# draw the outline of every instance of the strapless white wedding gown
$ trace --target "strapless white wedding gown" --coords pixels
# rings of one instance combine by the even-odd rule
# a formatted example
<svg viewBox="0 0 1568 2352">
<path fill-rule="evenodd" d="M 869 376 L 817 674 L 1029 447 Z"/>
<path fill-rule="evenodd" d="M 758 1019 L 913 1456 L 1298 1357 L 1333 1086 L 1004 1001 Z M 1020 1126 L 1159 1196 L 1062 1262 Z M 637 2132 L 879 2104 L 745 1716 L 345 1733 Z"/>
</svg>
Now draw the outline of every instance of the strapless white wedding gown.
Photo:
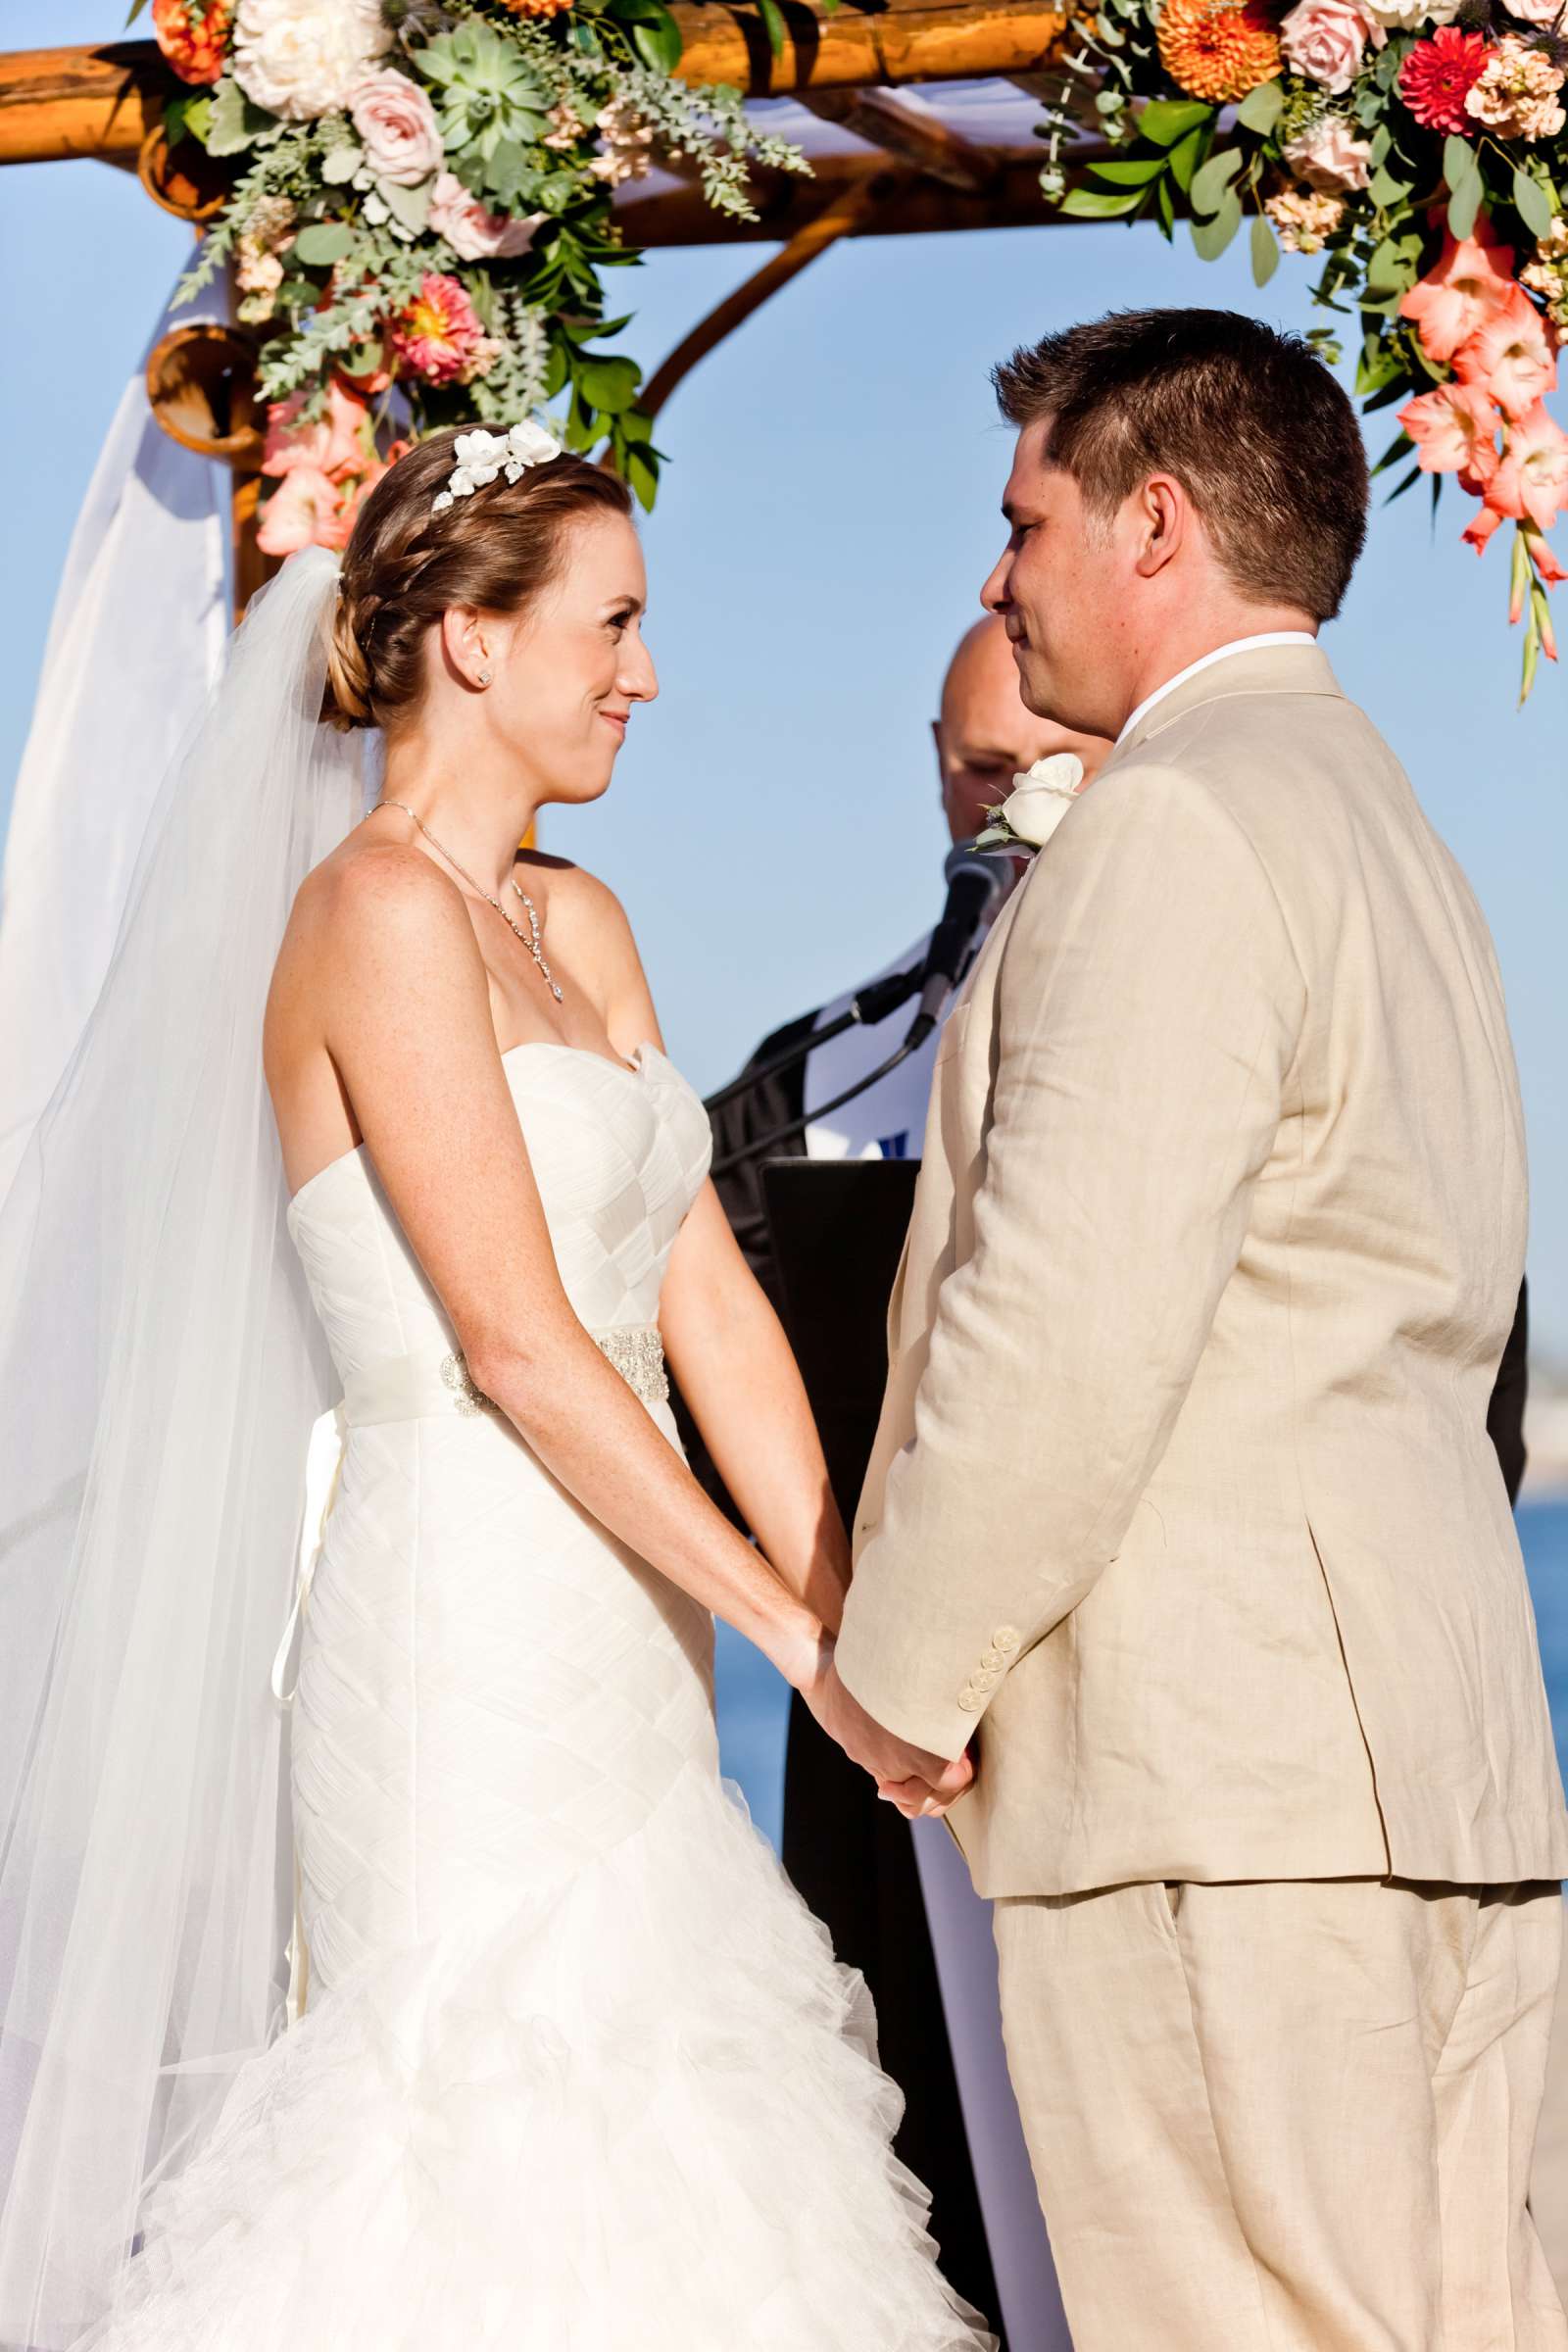
<svg viewBox="0 0 1568 2352">
<path fill-rule="evenodd" d="M 973 2352 L 991 2339 L 940 2279 L 918 2186 L 890 2154 L 900 2096 L 872 2062 L 868 2003 L 719 1779 L 711 1698 L 712 1619 L 612 1539 L 546 1473 L 503 1417 L 472 1393 L 447 1322 L 362 1150 L 331 1164 L 295 1197 L 289 1219 L 344 1386 L 348 1441 L 302 1636 L 293 1734 L 293 1815 L 310 1982 L 305 2015 L 238 2077 L 212 2141 L 154 2201 L 126 2294 L 102 2342 L 123 2352 Z M 660 1371 L 657 1305 L 669 1250 L 706 1173 L 710 1131 L 701 1103 L 663 1055 L 646 1047 L 632 1068 L 572 1049 L 534 1044 L 504 1057 L 571 1304 L 677 1445 Z"/>
</svg>

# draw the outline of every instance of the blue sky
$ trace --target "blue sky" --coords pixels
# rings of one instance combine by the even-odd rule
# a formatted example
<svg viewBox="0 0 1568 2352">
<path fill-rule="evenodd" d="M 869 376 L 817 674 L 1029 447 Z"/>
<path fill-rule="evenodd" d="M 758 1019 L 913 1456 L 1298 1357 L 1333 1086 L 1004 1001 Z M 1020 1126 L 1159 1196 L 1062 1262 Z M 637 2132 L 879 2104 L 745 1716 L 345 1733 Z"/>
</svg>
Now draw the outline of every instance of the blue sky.
<svg viewBox="0 0 1568 2352">
<path fill-rule="evenodd" d="M 858 242 L 836 250 L 771 303 L 678 390 L 659 427 L 670 464 L 660 508 L 647 526 L 653 644 L 664 692 L 636 721 L 611 796 L 598 808 L 550 819 L 548 845 L 596 868 L 621 893 L 636 925 L 672 1051 L 701 1086 L 718 1082 L 765 1028 L 871 971 L 931 920 L 940 903 L 943 838 L 927 728 L 943 664 L 997 551 L 1009 436 L 995 417 L 986 369 L 1016 342 L 1107 307 L 1163 301 L 1231 305 L 1294 326 L 1311 323 L 1310 264 L 1288 262 L 1258 295 L 1240 245 L 1214 266 L 1143 230 L 1104 224 Z M 1497 937 L 1524 1081 L 1533 1151 L 1532 1268 L 1541 1342 L 1568 1358 L 1568 1106 L 1561 1087 L 1568 825 L 1567 681 L 1549 668 L 1525 713 L 1514 712 L 1518 645 L 1505 624 L 1506 545 L 1481 561 L 1457 544 L 1462 501 L 1447 498 L 1432 531 L 1423 497 L 1379 514 L 1344 617 L 1324 639 L 1344 683 L 1387 734 L 1476 888 Z M 109 417 L 187 247 L 187 231 L 152 207 L 130 176 L 90 162 L 0 171 L 0 249 L 6 257 L 13 358 L 0 377 L 0 462 L 9 559 L 0 572 L 0 812 L 7 806 L 65 545 Z M 766 256 L 758 247 L 663 253 L 616 281 L 615 305 L 639 311 L 628 342 L 649 369 L 706 310 Z M 50 41 L 115 38 L 124 12 L 83 0 L 52 0 Z M 0 46 L 37 44 L 38 12 L 0 0 Z"/>
</svg>

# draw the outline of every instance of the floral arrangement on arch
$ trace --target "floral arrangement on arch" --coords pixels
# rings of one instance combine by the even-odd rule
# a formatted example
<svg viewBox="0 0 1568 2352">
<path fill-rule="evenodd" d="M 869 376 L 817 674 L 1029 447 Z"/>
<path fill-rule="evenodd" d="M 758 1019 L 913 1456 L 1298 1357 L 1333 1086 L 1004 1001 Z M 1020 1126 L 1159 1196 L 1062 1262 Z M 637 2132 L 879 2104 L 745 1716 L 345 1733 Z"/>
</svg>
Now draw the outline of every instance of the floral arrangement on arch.
<svg viewBox="0 0 1568 2352">
<path fill-rule="evenodd" d="M 756 132 L 734 88 L 689 89 L 672 77 L 682 39 L 663 0 L 151 0 L 155 37 L 184 88 L 167 110 L 168 140 L 192 139 L 232 168 L 233 186 L 179 291 L 189 298 L 224 265 L 232 269 L 238 318 L 260 336 L 260 385 L 269 405 L 264 473 L 276 478 L 257 532 L 265 552 L 346 544 L 360 500 L 415 436 L 465 419 L 508 423 L 563 399 L 562 441 L 582 454 L 602 444 L 643 504 L 653 506 L 661 462 L 638 399 L 642 370 L 627 354 L 595 349 L 628 322 L 606 317 L 602 272 L 639 261 L 612 219 L 612 191 L 661 161 L 688 161 L 717 212 L 753 219 L 748 163 L 804 172 L 798 149 Z M 775 0 L 757 0 L 775 47 L 784 34 Z"/>
<path fill-rule="evenodd" d="M 1557 658 L 1546 589 L 1568 576 L 1545 534 L 1568 502 L 1568 438 L 1544 406 L 1568 333 L 1568 161 L 1564 0 L 1102 0 L 1098 14 L 1075 19 L 1075 41 L 1041 135 L 1050 142 L 1041 187 L 1064 213 L 1087 218 L 1152 218 L 1169 238 L 1183 213 L 1200 255 L 1216 258 L 1249 219 L 1254 280 L 1263 285 L 1284 251 L 1323 257 L 1314 298 L 1328 311 L 1359 317 L 1355 386 L 1368 410 L 1396 408 L 1399 431 L 1373 470 L 1406 465 L 1392 496 L 1429 475 L 1435 502 L 1446 474 L 1478 503 L 1461 536 L 1481 552 L 1503 523 L 1513 524 L 1509 620 L 1524 623 L 1521 701 L 1531 690 L 1541 654 Z M 1074 146 L 1092 128 L 1112 151 L 1069 177 Z M 1325 358 L 1339 360 L 1341 329 L 1312 330 Z"/>
</svg>

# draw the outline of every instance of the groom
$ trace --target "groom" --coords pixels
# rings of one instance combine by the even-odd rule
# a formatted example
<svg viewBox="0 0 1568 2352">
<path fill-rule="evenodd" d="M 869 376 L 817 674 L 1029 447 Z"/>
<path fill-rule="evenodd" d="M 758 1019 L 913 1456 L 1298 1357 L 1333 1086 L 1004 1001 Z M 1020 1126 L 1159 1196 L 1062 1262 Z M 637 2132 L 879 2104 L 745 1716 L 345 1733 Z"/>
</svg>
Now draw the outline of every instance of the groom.
<svg viewBox="0 0 1568 2352">
<path fill-rule="evenodd" d="M 1524 2203 L 1557 1975 L 1568 1833 L 1520 1555 L 1485 1415 L 1519 1287 L 1525 1233 L 1524 1131 L 1496 964 L 1479 909 L 1385 744 L 1339 689 L 1314 633 L 1339 608 L 1364 535 L 1367 466 L 1350 404 L 1304 344 L 1226 313 L 1170 310 L 1107 318 L 1021 349 L 995 376 L 1017 444 L 1004 506 L 1011 536 L 982 599 L 1004 617 L 1028 705 L 1118 744 L 1002 916 L 944 1036 L 907 1251 L 890 1312 L 890 1383 L 860 1513 L 835 1704 L 851 1752 L 891 1781 L 885 1731 L 929 1752 L 939 1798 L 974 1740 L 979 1778 L 951 1818 L 997 1923 L 1010 2061 L 1078 2352 L 1386 2352 L 1568 2346 L 1568 2331 Z"/>
</svg>

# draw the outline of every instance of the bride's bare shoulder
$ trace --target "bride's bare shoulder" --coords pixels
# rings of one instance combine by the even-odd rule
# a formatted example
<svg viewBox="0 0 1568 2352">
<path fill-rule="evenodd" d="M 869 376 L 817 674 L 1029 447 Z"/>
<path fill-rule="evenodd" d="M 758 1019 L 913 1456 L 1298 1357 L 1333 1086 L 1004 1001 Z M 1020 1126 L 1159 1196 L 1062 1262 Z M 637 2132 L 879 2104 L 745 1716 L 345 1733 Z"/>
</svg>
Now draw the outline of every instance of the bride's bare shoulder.
<svg viewBox="0 0 1568 2352">
<path fill-rule="evenodd" d="M 538 903 L 543 920 L 555 923 L 558 941 L 564 948 L 567 941 L 591 954 L 612 954 L 628 949 L 636 955 L 631 927 L 621 901 L 608 884 L 575 862 L 531 849 L 520 850 L 514 866 L 517 883 Z"/>
<path fill-rule="evenodd" d="M 461 891 L 419 848 L 407 843 L 376 838 L 359 828 L 310 872 L 296 897 L 290 928 L 330 940 L 336 945 L 350 944 L 363 928 L 393 923 L 399 930 L 431 928 L 438 934 L 457 918 L 466 923 Z"/>
</svg>

